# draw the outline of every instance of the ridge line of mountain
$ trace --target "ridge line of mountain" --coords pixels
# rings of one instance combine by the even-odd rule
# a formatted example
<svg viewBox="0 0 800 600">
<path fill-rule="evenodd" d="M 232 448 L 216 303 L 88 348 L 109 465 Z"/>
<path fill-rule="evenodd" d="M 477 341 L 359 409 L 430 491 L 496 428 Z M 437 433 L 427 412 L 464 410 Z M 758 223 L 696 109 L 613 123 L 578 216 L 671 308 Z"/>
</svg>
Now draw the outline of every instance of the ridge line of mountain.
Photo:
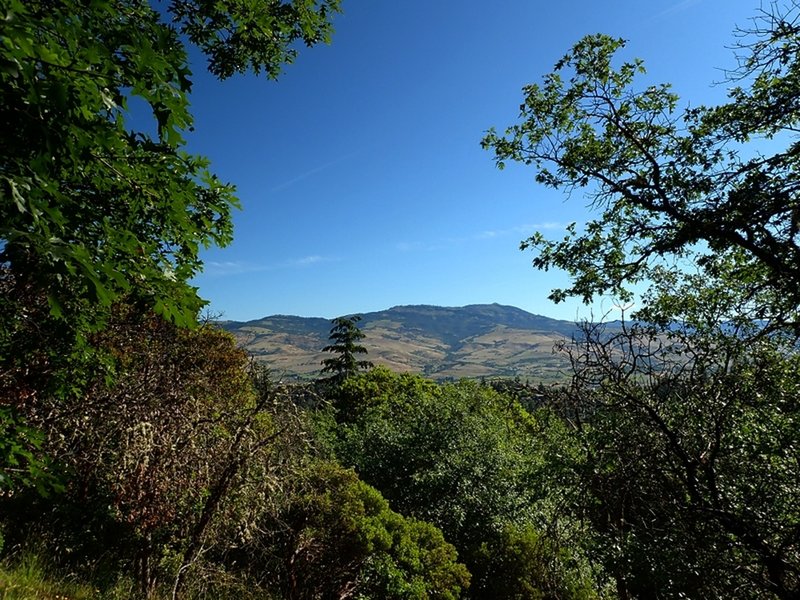
<svg viewBox="0 0 800 600">
<path fill-rule="evenodd" d="M 562 378 L 566 362 L 564 357 L 553 353 L 553 347 L 558 342 L 572 337 L 578 330 L 576 323 L 533 314 L 516 307 L 494 303 L 469 305 L 461 307 L 444 307 L 423 304 L 394 306 L 386 310 L 362 313 L 359 325 L 366 337 L 362 340 L 372 363 L 385 365 L 395 370 L 417 372 L 436 379 L 468 377 L 518 377 L 545 381 Z M 319 375 L 320 361 L 326 357 L 320 350 L 328 343 L 330 320 L 320 317 L 302 317 L 290 315 L 274 315 L 248 321 L 223 321 L 219 325 L 234 334 L 245 349 L 284 378 L 310 379 Z"/>
</svg>

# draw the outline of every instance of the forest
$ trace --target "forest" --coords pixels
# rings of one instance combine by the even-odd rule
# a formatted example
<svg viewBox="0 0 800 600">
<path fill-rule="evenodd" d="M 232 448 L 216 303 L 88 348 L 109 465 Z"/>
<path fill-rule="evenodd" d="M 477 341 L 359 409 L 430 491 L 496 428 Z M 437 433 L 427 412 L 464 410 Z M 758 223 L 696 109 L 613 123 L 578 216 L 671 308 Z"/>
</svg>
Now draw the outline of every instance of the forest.
<svg viewBox="0 0 800 600">
<path fill-rule="evenodd" d="M 202 311 L 204 303 L 190 281 L 202 268 L 201 251 L 231 242 L 235 187 L 218 179 L 205 158 L 187 153 L 185 136 L 191 129 L 189 51 L 203 52 L 211 73 L 222 81 L 249 71 L 273 80 L 301 53 L 331 41 L 339 0 L 175 0 L 157 10 L 142 0 L 0 0 L 0 530 L 0 597 L 11 599 L 499 599 L 800 598 L 800 21 L 800 2 L 766 4 L 733 40 L 738 69 L 727 74 L 730 89 L 724 104 L 686 108 L 668 85 L 640 85 L 644 62 L 619 58 L 626 41 L 599 34 L 579 39 L 539 82 L 525 86 L 516 123 L 486 132 L 481 143 L 499 166 L 526 164 L 539 184 L 588 196 L 595 217 L 551 239 L 538 232 L 522 243 L 538 268 L 565 271 L 570 283 L 551 292 L 552 300 L 605 296 L 638 303 L 617 328 L 586 322 L 574 338 L 557 346 L 570 367 L 563 383 L 541 386 L 496 378 L 440 383 L 370 363 L 356 315 L 336 318 L 316 381 L 286 384 L 250 357 Z M 136 129 L 128 119 L 131 105 L 147 106 L 151 128 Z"/>
</svg>

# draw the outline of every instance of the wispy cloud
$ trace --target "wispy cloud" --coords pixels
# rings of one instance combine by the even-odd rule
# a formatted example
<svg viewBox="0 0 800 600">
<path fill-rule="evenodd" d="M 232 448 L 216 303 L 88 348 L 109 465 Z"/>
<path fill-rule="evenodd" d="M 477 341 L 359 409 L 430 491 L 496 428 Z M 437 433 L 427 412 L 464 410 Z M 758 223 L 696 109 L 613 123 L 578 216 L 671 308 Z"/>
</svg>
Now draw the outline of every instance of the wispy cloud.
<svg viewBox="0 0 800 600">
<path fill-rule="evenodd" d="M 507 237 L 513 235 L 528 235 L 538 231 L 562 229 L 566 228 L 567 224 L 560 222 L 543 222 L 541 223 L 527 224 L 505 229 L 491 230 L 487 230 L 476 234 L 469 238 L 469 240 L 485 240 L 503 237 Z"/>
<path fill-rule="evenodd" d="M 673 14 L 686 10 L 702 1 L 703 0 L 681 0 L 650 17 L 647 21 L 656 21 Z"/>
<path fill-rule="evenodd" d="M 272 271 L 284 269 L 293 269 L 308 268 L 323 263 L 339 261 L 336 257 L 317 255 L 310 255 L 304 257 L 288 259 L 284 261 L 267 264 L 244 261 L 208 261 L 205 263 L 204 274 L 215 277 L 233 276 L 257 272 Z"/>
<path fill-rule="evenodd" d="M 554 230 L 562 230 L 567 227 L 567 223 L 553 221 L 521 225 L 503 229 L 486 230 L 459 237 L 450 237 L 432 241 L 402 241 L 395 244 L 395 249 L 401 252 L 426 252 L 437 251 L 447 247 L 451 247 L 467 243 L 485 241 L 516 236 L 528 236 L 537 231 Z"/>
<path fill-rule="evenodd" d="M 355 151 L 341 156 L 333 160 L 308 170 L 288 180 L 278 184 L 269 189 L 269 193 L 274 193 L 288 188 L 295 184 L 308 178 L 318 173 L 334 166 L 358 154 L 360 151 Z"/>
<path fill-rule="evenodd" d="M 304 257 L 290 260 L 284 265 L 287 267 L 308 267 L 316 264 L 335 261 L 336 259 L 332 257 L 328 257 L 317 255 L 311 255 Z"/>
<path fill-rule="evenodd" d="M 241 261 L 205 261 L 203 270 L 204 274 L 212 276 L 226 276 L 237 275 L 251 272 L 267 270 L 267 266 Z"/>
<path fill-rule="evenodd" d="M 395 247 L 398 251 L 403 252 L 428 251 L 433 249 L 430 244 L 423 243 L 425 242 L 415 241 L 411 242 L 403 241 L 395 244 Z"/>
</svg>

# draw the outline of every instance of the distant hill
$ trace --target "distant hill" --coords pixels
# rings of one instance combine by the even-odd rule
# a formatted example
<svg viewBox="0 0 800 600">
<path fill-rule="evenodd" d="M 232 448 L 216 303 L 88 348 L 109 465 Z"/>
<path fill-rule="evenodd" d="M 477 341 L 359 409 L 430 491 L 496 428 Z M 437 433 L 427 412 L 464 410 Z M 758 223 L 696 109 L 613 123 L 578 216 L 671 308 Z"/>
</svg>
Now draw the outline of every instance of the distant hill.
<svg viewBox="0 0 800 600">
<path fill-rule="evenodd" d="M 556 341 L 571 337 L 576 331 L 575 323 L 535 315 L 514 307 L 492 304 L 454 308 L 423 305 L 399 306 L 382 311 L 363 314 L 359 324 L 366 337 L 363 342 L 373 363 L 386 365 L 395 370 L 416 372 L 437 379 L 487 376 L 518 377 L 535 381 L 550 381 L 563 378 L 565 358 L 552 353 Z M 284 378 L 313 378 L 319 373 L 321 361 L 328 356 L 319 350 L 327 344 L 331 322 L 327 319 L 277 315 L 246 322 L 222 321 L 221 326 L 235 335 L 242 346 Z"/>
</svg>

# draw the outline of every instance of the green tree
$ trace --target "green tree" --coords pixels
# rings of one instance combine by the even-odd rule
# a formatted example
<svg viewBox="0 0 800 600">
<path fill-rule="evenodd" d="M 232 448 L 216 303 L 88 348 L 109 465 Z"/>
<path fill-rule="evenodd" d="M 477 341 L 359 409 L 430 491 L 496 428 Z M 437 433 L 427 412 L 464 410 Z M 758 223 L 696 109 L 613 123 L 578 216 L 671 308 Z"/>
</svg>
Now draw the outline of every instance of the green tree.
<svg viewBox="0 0 800 600">
<path fill-rule="evenodd" d="M 282 549 L 278 569 L 283 598 L 338 598 L 349 597 L 402 600 L 457 599 L 469 584 L 469 574 L 463 564 L 458 563 L 455 548 L 445 540 L 440 530 L 428 523 L 404 517 L 390 509 L 388 503 L 377 490 L 361 481 L 352 470 L 347 470 L 334 463 L 315 462 L 295 482 L 287 503 L 272 520 L 262 524 L 262 530 L 272 531 L 275 538 L 268 543 L 268 554 Z M 254 546 L 255 552 L 264 551 Z"/>
<path fill-rule="evenodd" d="M 762 597 L 795 598 L 800 591 L 800 513 L 795 503 L 800 491 L 800 465 L 796 439 L 800 437 L 800 357 L 789 344 L 781 345 L 767 337 L 736 343 L 718 336 L 699 335 L 695 330 L 667 332 L 657 327 L 636 325 L 619 330 L 596 325 L 587 327 L 584 338 L 566 347 L 573 364 L 573 379 L 566 391 L 570 418 L 581 452 L 572 455 L 563 481 L 574 487 L 571 505 L 572 514 L 593 524 L 587 537 L 593 554 L 616 579 L 620 597 Z M 551 461 L 563 463 L 563 449 L 554 447 Z"/>
<path fill-rule="evenodd" d="M 548 461 L 561 469 L 566 511 L 590 523 L 586 544 L 615 578 L 619 597 L 712 597 L 797 598 L 800 593 L 800 522 L 794 500 L 800 495 L 797 446 L 800 388 L 797 341 L 800 305 L 800 258 L 797 131 L 800 118 L 800 3 L 771 4 L 741 40 L 729 101 L 718 106 L 682 109 L 668 85 L 637 87 L 636 76 L 644 71 L 640 60 L 613 65 L 624 42 L 600 34 L 582 39 L 541 83 L 525 86 L 520 121 L 500 135 L 490 130 L 482 144 L 493 151 L 500 167 L 511 159 L 535 166 L 539 182 L 558 189 L 586 189 L 598 216 L 581 227 L 573 223 L 562 240 L 548 240 L 538 233 L 521 244 L 536 250 L 535 267 L 565 269 L 572 283 L 550 295 L 557 302 L 573 294 L 587 301 L 603 293 L 630 300 L 632 284 L 645 284 L 635 324 L 618 330 L 588 325 L 584 337 L 562 347 L 572 359 L 572 382 L 558 407 L 582 450 L 565 460 L 560 448 L 554 448 Z M 776 150 L 767 156 L 758 142 L 766 138 Z"/>
<path fill-rule="evenodd" d="M 193 324 L 203 302 L 189 281 L 203 267 L 199 255 L 201 248 L 229 243 L 232 235 L 231 211 L 238 205 L 233 186 L 217 179 L 205 158 L 186 153 L 183 135 L 193 127 L 188 98 L 192 84 L 186 46 L 194 43 L 208 56 L 210 71 L 222 79 L 247 69 L 277 78 L 284 63 L 293 61 L 299 41 L 311 45 L 330 39 L 332 14 L 339 10 L 339 0 L 174 0 L 162 11 L 143 0 L 0 0 L 0 315 L 0 403 L 18 408 L 45 394 L 80 395 L 98 356 L 86 340 L 108 320 L 113 304 L 120 301 L 142 306 L 178 324 Z M 36 471 L 35 438 L 23 439 L 24 425 L 17 412 L 3 411 L 3 434 L 17 437 L 3 446 L 26 449 L 27 455 L 14 450 L 8 458 L 26 465 L 0 464 L 5 475 L 19 468 Z"/>
<path fill-rule="evenodd" d="M 482 598 L 506 598 L 540 600 L 558 600 L 567 598 L 577 600 L 592 600 L 603 597 L 595 591 L 595 584 L 587 570 L 578 565 L 567 549 L 559 545 L 551 538 L 539 532 L 531 525 L 519 526 L 507 525 L 501 533 L 482 544 L 478 552 L 479 567 L 474 576 L 486 583 Z"/>
<path fill-rule="evenodd" d="M 72 0 L 62 2 L 2 0 L 3 35 L 0 47 L 0 136 L 0 262 L 4 279 L 12 281 L 11 300 L 29 288 L 45 292 L 52 315 L 74 319 L 87 303 L 106 307 L 121 296 L 134 295 L 144 298 L 158 313 L 181 322 L 192 322 L 201 303 L 188 281 L 200 269 L 199 248 L 213 244 L 223 245 L 231 241 L 231 209 L 237 205 L 232 186 L 221 182 L 208 171 L 208 160 L 183 152 L 183 134 L 193 126 L 188 99 L 192 81 L 184 40 L 197 45 L 209 56 L 209 69 L 221 79 L 249 69 L 277 78 L 282 64 L 294 58 L 293 42 L 300 39 L 309 45 L 328 40 L 331 29 L 328 16 L 338 9 L 338 0 L 258 0 L 211 2 L 200 0 L 175 0 L 164 14 L 140 0 L 104 0 L 89 3 Z M 152 123 L 141 123 L 141 130 L 131 129 L 128 118 L 134 101 L 148 108 Z M 85 319 L 91 323 L 98 317 L 94 310 Z M 5 320 L 4 331 L 15 322 Z"/>
<path fill-rule="evenodd" d="M 136 297 L 162 315 L 181 323 L 192 323 L 202 302 L 188 281 L 200 270 L 199 249 L 212 244 L 225 245 L 232 239 L 231 209 L 237 206 L 233 185 L 221 183 L 208 169 L 208 160 L 185 153 L 183 134 L 193 126 L 188 99 L 192 84 L 184 40 L 199 45 L 209 56 L 209 69 L 222 78 L 249 68 L 277 78 L 281 64 L 294 58 L 293 41 L 301 39 L 310 45 L 329 38 L 329 14 L 338 9 L 338 0 L 217 2 L 175 1 L 164 16 L 147 3 L 136 0 L 70 1 L 58 2 L 2 0 L 3 32 L 0 52 L 0 263 L 3 288 L 0 334 L 4 356 L 12 355 L 29 322 L 46 316 L 23 308 L 40 305 L 39 296 L 44 296 L 48 314 L 69 323 L 78 334 L 101 323 L 111 303 L 122 297 Z M 140 121 L 141 130 L 131 129 L 128 118 L 134 102 L 148 107 L 151 123 Z"/>
<path fill-rule="evenodd" d="M 322 373 L 332 373 L 327 380 L 337 385 L 362 370 L 368 369 L 373 366 L 371 362 L 357 359 L 357 355 L 367 354 L 367 349 L 357 342 L 366 337 L 356 324 L 362 319 L 357 315 L 349 317 L 338 317 L 332 321 L 333 326 L 330 331 L 329 339 L 332 343 L 324 347 L 322 351 L 332 353 L 336 355 L 322 361 L 323 368 Z"/>
<path fill-rule="evenodd" d="M 382 366 L 350 378 L 343 383 L 338 397 L 347 405 L 358 407 L 349 420 L 336 426 L 332 438 L 336 456 L 344 466 L 352 466 L 363 480 L 377 488 L 399 513 L 435 524 L 454 545 L 473 576 L 470 598 L 495 598 L 497 589 L 530 590 L 517 597 L 524 598 L 560 597 L 565 598 L 597 597 L 584 586 L 585 596 L 572 595 L 565 583 L 573 579 L 592 583 L 575 563 L 569 565 L 560 558 L 561 534 L 555 530 L 568 528 L 567 518 L 558 524 L 550 519 L 548 476 L 543 471 L 545 466 L 540 457 L 542 424 L 530 416 L 514 401 L 477 382 L 467 381 L 440 385 L 412 374 L 395 374 Z M 505 534 L 515 528 L 547 529 L 538 553 L 526 550 L 519 555 L 510 545 L 517 537 Z M 532 556 L 541 561 L 526 568 L 537 573 L 526 578 L 524 562 Z"/>
<path fill-rule="evenodd" d="M 687 262 L 702 270 L 707 277 L 734 281 L 742 290 L 742 318 L 767 320 L 770 325 L 797 328 L 800 299 L 800 203 L 796 189 L 800 147 L 794 136 L 800 115 L 800 30 L 796 21 L 800 5 L 794 0 L 756 18 L 754 30 L 740 39 L 738 67 L 731 73 L 730 101 L 718 106 L 680 109 L 678 96 L 666 85 L 636 86 L 636 76 L 644 72 L 643 62 L 636 60 L 614 66 L 614 56 L 626 42 L 603 35 L 587 36 L 562 58 L 541 84 L 525 85 L 519 123 L 508 127 L 502 135 L 491 129 L 481 143 L 494 152 L 498 167 L 513 160 L 535 166 L 537 182 L 562 190 L 586 189 L 599 216 L 582 226 L 571 224 L 564 239 L 548 240 L 539 232 L 521 244 L 537 251 L 536 268 L 562 268 L 573 277 L 571 285 L 550 294 L 556 302 L 574 294 L 587 301 L 601 293 L 629 299 L 631 284 L 661 279 Z M 767 156 L 759 151 L 758 140 L 769 139 L 781 149 Z"/>
</svg>

